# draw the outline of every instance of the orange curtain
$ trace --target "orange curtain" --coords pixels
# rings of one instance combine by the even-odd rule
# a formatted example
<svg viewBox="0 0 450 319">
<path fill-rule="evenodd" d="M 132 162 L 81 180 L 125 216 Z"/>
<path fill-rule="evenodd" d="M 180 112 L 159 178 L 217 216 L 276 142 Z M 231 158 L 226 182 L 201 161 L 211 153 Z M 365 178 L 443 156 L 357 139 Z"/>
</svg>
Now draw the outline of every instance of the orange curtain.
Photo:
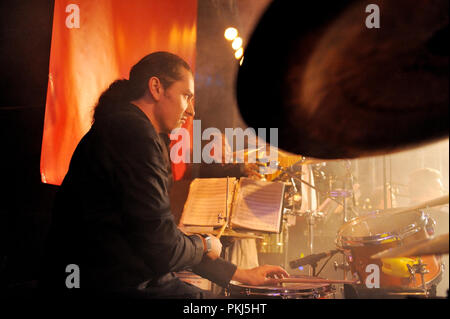
<svg viewBox="0 0 450 319">
<path fill-rule="evenodd" d="M 67 171 L 72 154 L 81 138 L 90 129 L 94 107 L 100 94 L 117 78 L 128 78 L 130 68 L 144 56 L 151 52 L 164 50 L 177 54 L 186 60 L 194 70 L 196 32 L 197 0 L 135 0 L 131 1 L 115 0 L 55 0 L 48 86 L 40 168 L 42 182 L 60 185 Z M 185 163 L 173 165 L 174 179 L 181 179 L 186 170 Z M 78 14 L 73 9 L 73 3 L 78 7 L 79 27 L 75 23 Z M 184 125 L 192 132 L 192 120 Z"/>
</svg>

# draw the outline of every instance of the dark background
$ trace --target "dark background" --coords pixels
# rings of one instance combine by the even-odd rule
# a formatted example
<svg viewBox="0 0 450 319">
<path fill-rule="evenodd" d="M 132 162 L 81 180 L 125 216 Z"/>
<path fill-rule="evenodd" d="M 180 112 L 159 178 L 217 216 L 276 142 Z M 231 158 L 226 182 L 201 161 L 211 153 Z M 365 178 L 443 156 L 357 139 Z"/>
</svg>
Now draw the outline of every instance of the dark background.
<svg viewBox="0 0 450 319">
<path fill-rule="evenodd" d="M 49 0 L 39 1 L 0 1 L 0 67 L 1 71 L 0 118 L 1 181 L 0 220 L 0 256 L 1 260 L 0 273 L 1 287 L 30 282 L 36 278 L 44 241 L 50 221 L 50 208 L 57 187 L 41 183 L 40 178 L 40 157 L 45 109 L 49 64 L 53 8 L 53 1 Z"/>
</svg>

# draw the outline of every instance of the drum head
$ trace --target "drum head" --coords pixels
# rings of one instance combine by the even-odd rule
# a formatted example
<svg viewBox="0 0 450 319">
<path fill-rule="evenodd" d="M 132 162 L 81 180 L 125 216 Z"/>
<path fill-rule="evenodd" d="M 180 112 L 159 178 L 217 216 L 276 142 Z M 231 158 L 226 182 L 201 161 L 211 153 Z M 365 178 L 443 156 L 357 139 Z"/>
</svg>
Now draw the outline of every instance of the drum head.
<svg viewBox="0 0 450 319">
<path fill-rule="evenodd" d="M 280 286 L 264 286 L 242 285 L 236 285 L 243 289 L 251 289 L 256 292 L 256 291 L 265 293 L 269 292 L 301 292 L 312 291 L 316 289 L 326 288 L 326 287 L 330 286 L 329 284 L 317 283 L 284 283 Z"/>
<path fill-rule="evenodd" d="M 401 212 L 401 208 L 387 210 L 372 212 L 365 216 L 356 218 L 343 225 L 338 231 L 337 242 L 338 247 L 344 248 L 362 246 L 369 244 L 374 244 L 385 243 L 388 241 L 400 240 L 422 229 L 427 224 L 427 217 L 422 211 L 415 211 Z"/>
</svg>

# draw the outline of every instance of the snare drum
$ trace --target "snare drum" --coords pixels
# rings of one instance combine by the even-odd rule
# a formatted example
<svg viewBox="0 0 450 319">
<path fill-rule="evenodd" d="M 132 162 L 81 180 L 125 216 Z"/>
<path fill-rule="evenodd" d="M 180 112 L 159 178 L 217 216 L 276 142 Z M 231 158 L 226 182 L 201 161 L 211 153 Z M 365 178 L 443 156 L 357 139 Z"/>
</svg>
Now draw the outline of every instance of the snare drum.
<svg viewBox="0 0 450 319">
<path fill-rule="evenodd" d="M 433 234 L 434 226 L 431 220 L 427 215 L 420 211 L 399 212 L 400 209 L 391 209 L 389 210 L 373 212 L 363 217 L 356 218 L 343 225 L 338 232 L 336 242 L 338 248 L 343 249 L 349 252 L 348 259 L 353 274 L 357 274 L 362 284 L 366 284 L 366 279 L 373 271 L 373 266 L 367 267 L 373 264 L 378 266 L 380 277 L 380 288 L 394 287 L 415 288 L 423 287 L 420 273 L 413 275 L 409 270 L 410 266 L 418 263 L 416 257 L 407 258 L 371 259 L 372 255 L 390 248 L 396 247 L 416 241 L 427 239 Z M 433 256 L 422 257 L 422 263 L 426 265 L 427 272 L 424 277 L 427 287 L 438 282 L 442 273 L 440 258 Z"/>
<path fill-rule="evenodd" d="M 283 283 L 282 285 L 266 286 L 258 286 L 235 284 L 230 284 L 226 290 L 226 295 L 231 298 L 265 299 L 334 299 L 335 288 L 331 284 L 315 283 Z M 297 277 L 312 278 L 307 276 L 299 276 Z"/>
</svg>

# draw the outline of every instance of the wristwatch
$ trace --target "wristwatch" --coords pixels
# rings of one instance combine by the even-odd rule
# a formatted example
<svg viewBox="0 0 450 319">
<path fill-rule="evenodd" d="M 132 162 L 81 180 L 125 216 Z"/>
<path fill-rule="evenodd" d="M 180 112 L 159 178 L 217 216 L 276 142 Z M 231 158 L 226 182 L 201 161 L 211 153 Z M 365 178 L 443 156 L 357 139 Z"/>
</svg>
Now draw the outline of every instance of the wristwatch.
<svg viewBox="0 0 450 319">
<path fill-rule="evenodd" d="M 211 241 L 211 237 L 208 235 L 202 235 L 202 237 L 203 237 L 206 244 L 206 252 L 204 253 L 207 253 L 211 251 L 212 250 Z"/>
</svg>

